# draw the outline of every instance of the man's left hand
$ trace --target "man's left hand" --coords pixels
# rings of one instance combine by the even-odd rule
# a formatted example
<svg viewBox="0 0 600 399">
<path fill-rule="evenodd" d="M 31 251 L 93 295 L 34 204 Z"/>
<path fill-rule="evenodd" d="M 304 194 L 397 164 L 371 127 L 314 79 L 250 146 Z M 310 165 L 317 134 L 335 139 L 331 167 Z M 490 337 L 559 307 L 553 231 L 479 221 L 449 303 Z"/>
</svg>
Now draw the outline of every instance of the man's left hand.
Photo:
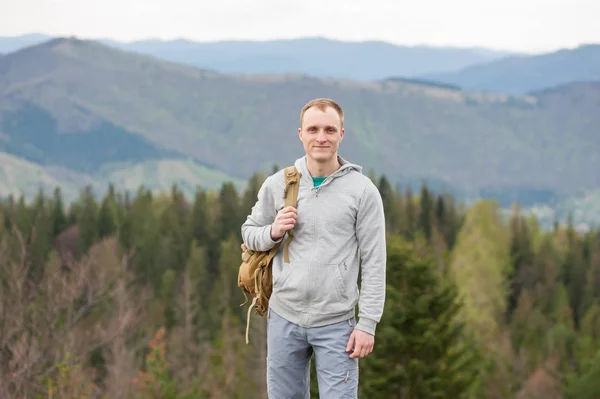
<svg viewBox="0 0 600 399">
<path fill-rule="evenodd" d="M 349 339 L 346 349 L 347 353 L 353 349 L 353 353 L 350 354 L 350 358 L 362 358 L 366 356 L 372 352 L 374 345 L 374 336 L 368 333 L 361 330 L 355 329 L 352 333 Z"/>
</svg>

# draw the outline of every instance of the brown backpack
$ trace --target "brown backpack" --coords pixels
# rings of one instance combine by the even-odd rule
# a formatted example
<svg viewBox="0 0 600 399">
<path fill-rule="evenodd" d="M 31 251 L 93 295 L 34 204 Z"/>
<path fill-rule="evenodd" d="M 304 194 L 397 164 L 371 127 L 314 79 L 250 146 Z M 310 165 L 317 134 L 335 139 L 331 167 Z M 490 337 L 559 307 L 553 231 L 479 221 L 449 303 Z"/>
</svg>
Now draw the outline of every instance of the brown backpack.
<svg viewBox="0 0 600 399">
<path fill-rule="evenodd" d="M 248 337 L 251 312 L 254 307 L 256 315 L 264 316 L 267 313 L 269 300 L 272 292 L 272 261 L 279 249 L 281 244 L 285 240 L 281 239 L 274 247 L 267 251 L 253 251 L 248 248 L 242 243 L 241 248 L 242 252 L 241 254 L 242 262 L 239 268 L 238 277 L 238 285 L 243 291 L 246 301 L 239 306 L 245 305 L 248 301 L 248 294 L 254 298 L 248 310 L 246 334 L 246 344 L 250 343 Z M 283 195 L 285 199 L 285 207 L 290 206 L 296 207 L 300 178 L 300 174 L 293 165 L 284 169 L 285 183 L 285 187 Z M 288 247 L 293 237 L 292 230 L 286 232 L 287 238 L 284 245 L 284 262 L 289 263 Z"/>
</svg>

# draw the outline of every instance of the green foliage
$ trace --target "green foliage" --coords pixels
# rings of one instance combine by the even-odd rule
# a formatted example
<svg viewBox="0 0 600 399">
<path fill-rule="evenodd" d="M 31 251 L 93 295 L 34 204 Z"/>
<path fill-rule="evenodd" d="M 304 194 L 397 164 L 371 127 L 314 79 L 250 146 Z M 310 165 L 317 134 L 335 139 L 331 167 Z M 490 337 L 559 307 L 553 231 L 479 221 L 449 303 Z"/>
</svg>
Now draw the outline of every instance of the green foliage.
<svg viewBox="0 0 600 399">
<path fill-rule="evenodd" d="M 70 353 L 66 352 L 63 360 L 56 364 L 56 370 L 52 376 L 41 378 L 44 386 L 44 390 L 43 394 L 37 395 L 37 399 L 93 399 L 97 398 L 98 388 L 90 380 L 90 376 L 85 373 L 80 362 L 74 362 Z M 102 399 L 109 399 L 103 395 Z"/>
<path fill-rule="evenodd" d="M 118 193 L 112 185 L 99 200 L 90 187 L 82 189 L 76 202 L 64 201 L 61 191 L 40 190 L 33 201 L 11 197 L 0 205 L 0 331 L 18 331 L 15 337 L 1 334 L 0 380 L 7 381 L 14 372 L 22 376 L 24 397 L 46 396 L 52 390 L 73 393 L 75 379 L 95 389 L 93 398 L 109 395 L 115 399 L 228 397 L 261 398 L 265 396 L 266 327 L 263 319 L 252 319 L 249 346 L 244 343 L 247 308 L 239 306 L 245 299 L 237 284 L 237 269 L 240 263 L 240 226 L 253 204 L 264 176 L 256 173 L 242 192 L 229 183 L 214 192 L 197 187 L 193 196 L 187 196 L 177 184 L 159 194 L 141 186 L 134 195 Z M 388 217 L 388 262 L 385 313 L 377 329 L 375 351 L 361 362 L 360 397 L 419 398 L 453 397 L 471 399 L 530 399 L 533 392 L 550 392 L 559 399 L 559 385 L 572 397 L 590 390 L 598 369 L 594 355 L 600 348 L 600 300 L 597 285 L 600 274 L 600 232 L 578 233 L 571 225 L 542 230 L 536 220 L 522 216 L 518 207 L 507 221 L 496 203 L 482 200 L 466 208 L 448 193 L 438 194 L 424 184 L 416 197 L 410 187 L 392 189 L 387 176 L 372 176 L 382 194 Z M 58 348 L 68 347 L 80 363 L 64 362 Z M 160 331 L 146 351 L 146 337 Z M 316 375 L 312 369 L 312 393 L 317 393 Z M 40 375 L 49 375 L 43 388 L 39 387 Z M 20 364 L 12 354 L 25 359 Z"/>
<path fill-rule="evenodd" d="M 79 214 L 77 217 L 77 221 L 79 229 L 79 250 L 80 254 L 85 254 L 98 237 L 98 205 L 91 187 L 88 186 L 83 189 L 81 195 L 81 206 L 79 209 Z"/>
<path fill-rule="evenodd" d="M 240 210 L 239 197 L 235 188 L 232 183 L 224 183 L 219 196 L 220 212 L 219 210 L 218 225 L 220 228 L 219 237 L 218 235 L 219 240 L 226 240 L 230 235 L 238 232 L 242 222 L 246 218 L 241 215 Z M 249 212 L 245 210 L 246 214 Z"/>
<path fill-rule="evenodd" d="M 67 229 L 68 223 L 67 216 L 65 212 L 65 208 L 64 204 L 63 197 L 60 187 L 55 187 L 54 194 L 52 202 L 52 214 L 51 219 L 53 223 L 53 230 L 52 235 L 56 236 L 62 232 Z"/>
<path fill-rule="evenodd" d="M 461 311 L 461 317 L 475 333 L 481 342 L 486 342 L 494 339 L 499 335 L 500 327 L 506 308 L 506 301 L 508 290 L 506 277 L 509 273 L 509 256 L 508 252 L 509 238 L 508 232 L 501 219 L 497 205 L 486 200 L 473 205 L 467 213 L 466 219 L 458 236 L 450 267 L 451 276 L 456 281 L 464 306 Z"/>
<path fill-rule="evenodd" d="M 251 369 L 247 367 L 251 349 L 245 344 L 243 335 L 241 332 L 242 324 L 237 316 L 228 307 L 223 313 L 220 328 L 220 332 L 216 337 L 213 349 L 209 355 L 208 359 L 209 363 L 209 380 L 206 385 L 211 397 L 225 397 L 235 399 L 240 399 L 248 397 L 249 393 L 253 392 L 257 389 L 251 379 Z"/>
<path fill-rule="evenodd" d="M 165 339 L 166 330 L 162 328 L 157 331 L 149 345 L 150 352 L 147 354 L 145 363 L 146 371 L 140 371 L 138 375 L 134 381 L 134 385 L 137 393 L 135 399 L 200 399 L 203 397 L 194 389 L 187 392 L 180 392 L 177 381 L 172 377 L 166 357 L 166 351 L 167 351 Z"/>
<path fill-rule="evenodd" d="M 471 341 L 464 325 L 457 318 L 460 307 L 457 290 L 454 284 L 443 280 L 436 271 L 434 261 L 426 253 L 427 247 L 411 244 L 398 237 L 390 237 L 388 244 L 388 271 L 386 292 L 387 300 L 383 318 L 378 327 L 375 351 L 362 362 L 361 397 L 412 398 L 445 398 L 450 391 L 454 398 L 468 398 L 478 378 L 480 354 Z"/>
<path fill-rule="evenodd" d="M 189 227 L 190 231 L 191 239 L 195 240 L 200 243 L 207 243 L 210 237 L 209 232 L 209 222 L 206 201 L 206 193 L 198 188 L 195 194 L 194 201 L 190 217 L 190 223 Z"/>
<path fill-rule="evenodd" d="M 594 357 L 585 361 L 579 373 L 571 375 L 568 380 L 567 385 L 565 399 L 595 399 L 600 397 L 600 385 L 598 382 L 600 379 L 600 351 L 597 351 Z"/>
<path fill-rule="evenodd" d="M 98 213 L 98 219 L 97 221 L 98 225 L 97 229 L 98 233 L 98 238 L 103 238 L 111 235 L 115 233 L 119 224 L 119 213 L 114 186 L 115 185 L 110 185 L 108 191 L 105 195 L 100 205 Z"/>
</svg>

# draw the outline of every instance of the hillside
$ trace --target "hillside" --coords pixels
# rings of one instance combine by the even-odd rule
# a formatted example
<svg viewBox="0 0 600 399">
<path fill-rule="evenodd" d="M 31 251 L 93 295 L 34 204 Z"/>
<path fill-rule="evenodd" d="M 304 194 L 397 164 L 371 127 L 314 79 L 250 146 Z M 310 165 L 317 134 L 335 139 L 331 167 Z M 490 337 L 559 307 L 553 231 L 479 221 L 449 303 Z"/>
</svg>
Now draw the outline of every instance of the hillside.
<svg viewBox="0 0 600 399">
<path fill-rule="evenodd" d="M 355 80 L 378 80 L 393 76 L 414 76 L 427 73 L 456 71 L 465 67 L 498 59 L 515 53 L 496 51 L 484 48 L 464 48 L 421 46 L 403 46 L 379 41 L 349 42 L 316 37 L 310 38 L 264 41 L 231 41 L 199 42 L 188 40 L 145 40 L 130 42 L 103 39 L 97 41 L 109 46 L 152 56 L 160 59 L 194 66 L 224 73 L 241 73 L 245 74 L 266 73 L 295 73 L 320 77 L 331 77 Z M 53 39 L 49 36 L 36 34 L 13 37 L 0 37 L 0 53 L 8 53 Z"/>
<path fill-rule="evenodd" d="M 532 56 L 524 55 L 517 55 L 476 65 L 469 66 L 457 72 L 445 73 L 423 74 L 423 78 L 460 86 L 466 90 L 506 93 L 513 94 L 523 94 L 573 82 L 586 81 L 600 81 L 600 44 L 581 45 L 574 49 L 567 49 L 545 54 Z"/>
<path fill-rule="evenodd" d="M 93 42 L 70 39 L 56 39 L 0 58 L 0 149 L 41 165 L 55 165 L 91 175 L 105 165 L 123 162 L 130 165 L 167 159 L 192 160 L 202 166 L 220 171 L 231 177 L 245 179 L 259 169 L 270 170 L 273 164 L 284 165 L 303 153 L 296 132 L 300 107 L 311 98 L 324 95 L 339 100 L 346 110 L 347 133 L 341 151 L 342 155 L 370 169 L 385 173 L 394 181 L 434 179 L 456 190 L 499 192 L 508 190 L 524 196 L 539 192 L 560 195 L 600 186 L 600 160 L 596 155 L 600 150 L 596 134 L 600 125 L 600 83 L 574 84 L 528 96 L 486 95 L 396 80 L 368 83 L 290 75 L 236 76 L 201 70 L 122 51 Z"/>
<path fill-rule="evenodd" d="M 176 184 L 186 195 L 190 196 L 194 194 L 197 186 L 211 190 L 218 190 L 224 181 L 230 181 L 235 184 L 238 189 L 245 187 L 246 181 L 233 177 L 222 172 L 209 169 L 189 160 L 164 159 L 157 161 L 149 161 L 122 167 L 114 167 L 95 175 L 100 187 L 105 188 L 111 183 L 123 189 L 134 191 L 142 185 L 149 189 L 156 191 L 167 189 Z"/>
<path fill-rule="evenodd" d="M 107 164 L 100 170 L 94 173 L 82 173 L 58 166 L 43 166 L 6 153 L 0 152 L 0 199 L 6 197 L 10 194 L 17 195 L 24 194 L 26 198 L 31 198 L 37 194 L 40 189 L 47 194 L 52 192 L 59 186 L 66 201 L 76 200 L 84 186 L 91 186 L 95 194 L 103 195 L 111 183 L 119 189 L 134 192 L 141 186 L 156 192 L 163 190 L 168 190 L 175 184 L 188 196 L 192 197 L 198 186 L 206 190 L 218 190 L 224 181 L 232 181 L 238 189 L 244 189 L 245 181 L 205 167 L 189 160 L 169 159 L 122 165 Z"/>
<path fill-rule="evenodd" d="M 60 186 L 63 193 L 67 198 L 72 199 L 76 196 L 79 189 L 77 185 L 65 178 L 58 178 L 43 167 L 24 160 L 12 155 L 0 152 L 0 198 L 6 197 L 12 193 L 23 193 L 26 197 L 31 198 L 41 189 L 47 194 L 53 192 L 56 186 Z"/>
</svg>

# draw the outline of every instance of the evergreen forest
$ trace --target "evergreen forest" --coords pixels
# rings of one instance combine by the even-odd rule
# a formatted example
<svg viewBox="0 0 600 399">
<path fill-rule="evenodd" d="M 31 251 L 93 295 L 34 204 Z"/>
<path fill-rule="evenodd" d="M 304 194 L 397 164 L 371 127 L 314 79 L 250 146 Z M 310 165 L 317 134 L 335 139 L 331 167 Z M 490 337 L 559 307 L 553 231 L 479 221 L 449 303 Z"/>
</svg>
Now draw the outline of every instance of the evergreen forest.
<svg viewBox="0 0 600 399">
<path fill-rule="evenodd" d="M 255 202 L 264 174 L 256 173 L 242 190 L 227 182 L 217 190 L 196 189 L 194 197 L 186 197 L 176 184 L 169 192 L 153 192 L 141 186 L 136 192 L 119 192 L 111 185 L 102 197 L 85 187 L 76 201 L 67 204 L 60 191 L 38 193 L 31 201 L 13 195 L 0 203 L 0 398 L 57 399 L 117 399 L 266 398 L 266 319 L 252 314 L 248 345 L 245 341 L 247 306 L 236 279 L 241 255 L 240 227 Z M 600 230 L 578 231 L 571 221 L 546 230 L 516 205 L 507 216 L 495 201 L 483 200 L 468 205 L 443 192 L 436 193 L 424 184 L 418 190 L 391 184 L 386 176 L 370 176 L 383 197 L 387 224 L 387 288 L 384 315 L 377 328 L 374 352 L 360 361 L 359 398 L 406 399 L 597 399 L 600 393 Z M 313 368 L 312 397 L 318 398 L 318 387 Z"/>
</svg>

